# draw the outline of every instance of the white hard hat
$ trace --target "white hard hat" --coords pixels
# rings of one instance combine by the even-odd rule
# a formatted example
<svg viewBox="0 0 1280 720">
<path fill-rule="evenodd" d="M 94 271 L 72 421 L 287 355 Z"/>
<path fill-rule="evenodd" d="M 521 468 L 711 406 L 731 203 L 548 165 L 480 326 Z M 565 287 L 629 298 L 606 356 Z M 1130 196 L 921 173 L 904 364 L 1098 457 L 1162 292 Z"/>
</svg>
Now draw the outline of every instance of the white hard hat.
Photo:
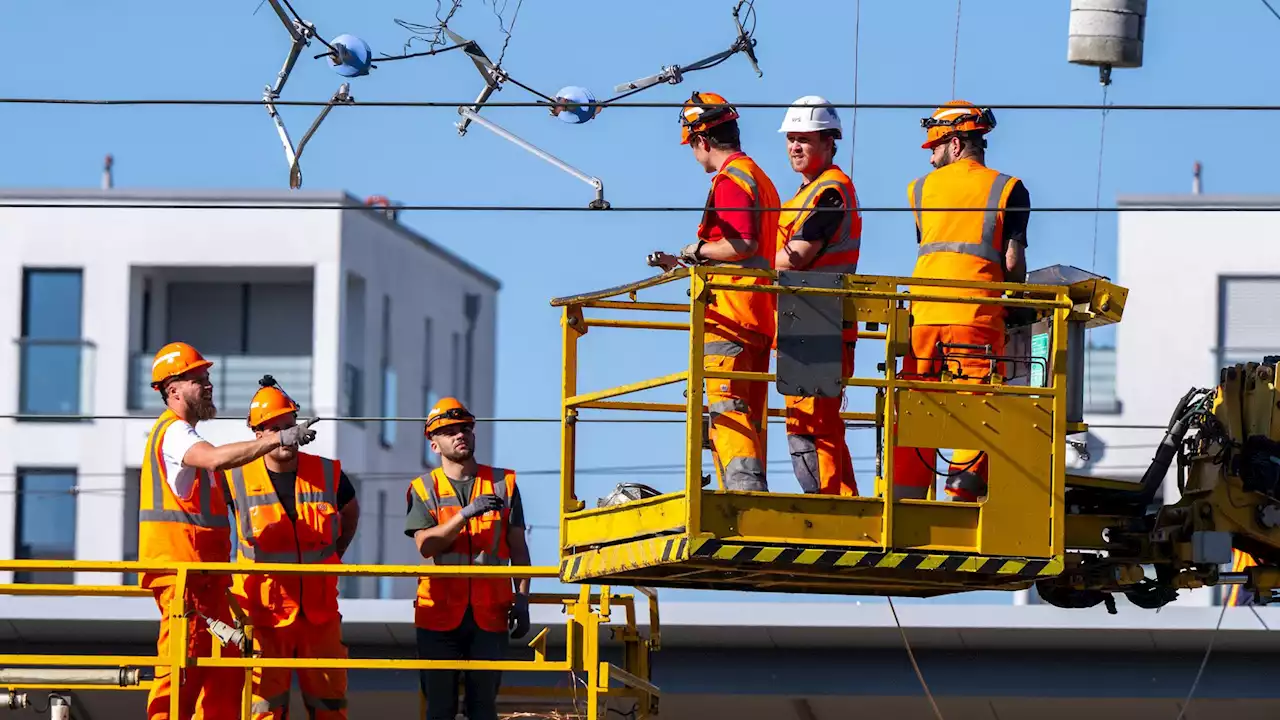
<svg viewBox="0 0 1280 720">
<path fill-rule="evenodd" d="M 830 104 L 825 98 L 815 95 L 800 97 L 787 111 L 779 131 L 780 133 L 793 132 L 808 132 L 828 130 L 833 130 L 837 139 L 842 137 L 840 121 L 835 109 L 831 107 L 812 107 Z"/>
</svg>

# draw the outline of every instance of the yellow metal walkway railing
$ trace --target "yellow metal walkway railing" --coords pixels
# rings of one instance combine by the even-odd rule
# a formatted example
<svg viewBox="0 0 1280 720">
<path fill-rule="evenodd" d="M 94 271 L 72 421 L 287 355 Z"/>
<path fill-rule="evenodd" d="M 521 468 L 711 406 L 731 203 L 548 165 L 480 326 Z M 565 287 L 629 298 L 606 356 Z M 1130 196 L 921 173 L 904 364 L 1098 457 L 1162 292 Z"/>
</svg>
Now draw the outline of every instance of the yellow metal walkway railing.
<svg viewBox="0 0 1280 720">
<path fill-rule="evenodd" d="M 657 594 L 648 588 L 638 588 L 649 598 L 648 634 L 639 631 L 634 595 L 615 595 L 607 585 L 592 593 L 592 585 L 583 585 L 577 594 L 531 594 L 531 604 L 561 606 L 564 610 L 565 646 L 561 658 L 548 656 L 548 626 L 529 641 L 534 660 L 487 661 L 345 658 L 279 658 L 226 656 L 215 638 L 211 657 L 187 657 L 185 590 L 190 577 L 206 574 L 313 574 L 391 577 L 451 576 L 521 578 L 556 578 L 555 567 L 442 567 L 436 566 L 185 563 L 167 565 L 127 562 L 0 560 L 0 572 L 109 572 L 174 574 L 176 586 L 168 617 L 178 620 L 171 625 L 169 654 L 132 656 L 100 655 L 0 654 L 0 689 L 81 691 L 150 690 L 151 682 L 143 677 L 143 669 L 167 667 L 175 678 L 187 667 L 243 668 L 246 672 L 241 717 L 249 719 L 251 672 L 254 667 L 395 670 L 497 670 L 511 672 L 571 673 L 584 687 L 502 687 L 502 696 L 540 698 L 581 707 L 581 717 L 596 720 L 602 715 L 601 703 L 616 699 L 634 700 L 637 719 L 656 714 L 659 691 L 651 682 L 650 653 L 660 648 Z M 136 586 L 0 583 L 0 595 L 152 597 L 152 591 Z M 622 645 L 622 666 L 601 660 L 602 631 L 613 635 Z M 253 628 L 248 618 L 232 600 L 232 609 L 246 638 L 241 648 L 252 648 Z M 170 717 L 178 717 L 181 683 L 173 683 Z M 623 623 L 611 625 L 616 607 L 623 609 Z"/>
<path fill-rule="evenodd" d="M 562 312 L 561 579 L 567 582 L 605 582 L 670 587 L 862 594 L 931 595 L 981 587 L 1017 589 L 1064 569 L 1065 437 L 1086 428 L 1081 421 L 1069 422 L 1069 352 L 1080 352 L 1083 329 L 1120 321 L 1127 290 L 1072 268 L 1045 271 L 1055 284 L 987 283 L 915 278 L 780 272 L 702 266 L 675 270 L 637 283 L 551 300 Z M 791 478 L 770 478 L 770 493 L 704 487 L 705 381 L 725 379 L 776 383 L 777 373 L 712 371 L 704 368 L 704 325 L 709 297 L 722 292 L 770 293 L 797 297 L 790 312 L 809 312 L 824 329 L 812 338 L 829 346 L 845 328 L 858 328 L 858 355 L 877 353 L 878 376 L 843 378 L 836 386 L 874 389 L 875 406 L 840 413 L 845 420 L 875 425 L 878 463 L 874 485 L 860 477 L 861 498 L 777 492 Z M 975 298 L 946 295 L 947 287 L 998 291 L 980 301 L 1020 313 L 1021 328 L 1039 344 L 1037 381 L 1014 382 L 996 371 L 985 385 L 960 383 L 945 371 L 936 381 L 912 380 L 897 366 L 911 351 L 911 301 L 975 303 Z M 597 410 L 684 414 L 684 488 L 643 499 L 590 509 L 579 497 L 575 479 L 579 416 Z M 579 345 L 592 328 L 686 332 L 689 340 L 683 370 L 611 388 L 585 391 L 578 382 Z M 932 491 L 923 500 L 894 496 L 894 450 L 899 447 L 979 449 L 987 454 L 989 492 L 982 502 L 939 502 Z M 688 303 L 640 300 L 638 293 L 674 283 L 687 284 Z M 684 388 L 684 402 L 644 402 L 627 396 L 664 385 Z M 766 278 L 759 285 L 729 284 L 730 275 Z M 678 321 L 650 319 L 640 313 L 685 316 Z M 601 311 L 627 311 L 624 317 L 594 317 Z M 757 411 L 779 418 L 786 410 L 777 408 Z"/>
</svg>

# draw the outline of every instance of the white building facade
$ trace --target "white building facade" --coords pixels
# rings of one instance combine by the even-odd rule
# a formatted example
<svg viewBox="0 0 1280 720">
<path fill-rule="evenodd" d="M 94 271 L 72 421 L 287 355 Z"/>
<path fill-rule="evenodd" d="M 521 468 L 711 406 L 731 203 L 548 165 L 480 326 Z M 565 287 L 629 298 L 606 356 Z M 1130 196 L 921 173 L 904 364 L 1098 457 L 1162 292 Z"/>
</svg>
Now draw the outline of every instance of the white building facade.
<svg viewBox="0 0 1280 720">
<path fill-rule="evenodd" d="M 362 519 L 347 562 L 414 564 L 420 560 L 402 530 L 407 483 L 439 462 L 424 441 L 421 422 L 377 420 L 390 417 L 419 418 L 442 396 L 456 395 L 481 418 L 494 415 L 497 280 L 397 222 L 393 208 L 371 206 L 347 193 L 322 191 L 174 192 L 170 191 L 0 191 L 0 200 L 35 206 L 0 208 L 0 297 L 10 312 L 0 313 L 0 334 L 14 339 L 12 352 L 0 353 L 0 551 L 13 558 L 107 560 L 136 559 L 138 475 L 147 435 L 162 406 L 149 384 L 150 359 L 158 348 L 174 339 L 192 343 L 210 360 L 219 418 L 198 428 L 214 444 L 252 437 L 244 418 L 260 377 L 270 373 L 301 406 L 303 415 L 324 417 L 307 451 L 338 459 L 358 490 Z M 413 580 L 348 579 L 343 594 L 356 597 L 408 597 Z M 76 583 L 118 583 L 119 575 L 79 573 Z M 490 429 L 479 425 L 482 463 L 494 451 Z M 244 206 L 188 209 L 123 209 L 126 205 Z M 13 581 L 70 581 L 44 573 Z M 48 204 L 101 205 L 105 207 L 39 207 Z"/>
</svg>

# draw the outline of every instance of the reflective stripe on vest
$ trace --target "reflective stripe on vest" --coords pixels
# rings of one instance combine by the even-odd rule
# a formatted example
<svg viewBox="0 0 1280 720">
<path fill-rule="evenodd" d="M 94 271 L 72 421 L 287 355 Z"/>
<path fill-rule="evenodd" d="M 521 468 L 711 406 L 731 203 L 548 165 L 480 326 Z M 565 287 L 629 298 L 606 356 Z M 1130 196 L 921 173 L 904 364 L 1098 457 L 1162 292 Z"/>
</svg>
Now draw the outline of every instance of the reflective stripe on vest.
<svg viewBox="0 0 1280 720">
<path fill-rule="evenodd" d="M 279 516 L 288 522 L 288 517 L 274 489 L 268 481 L 267 493 L 252 495 L 248 493 L 243 468 L 235 468 L 230 472 L 232 495 L 236 504 L 240 554 L 247 560 L 266 563 L 293 563 L 314 564 L 323 562 L 336 554 L 341 531 L 341 522 L 333 521 L 331 534 L 320 547 L 304 551 L 288 552 L 267 552 L 258 548 L 258 538 L 253 523 L 253 513 L 249 510 L 254 507 L 279 506 Z M 295 512 L 299 522 L 303 522 L 305 506 L 320 503 L 328 503 L 337 509 L 337 490 L 340 480 L 335 464 L 331 459 L 319 457 L 320 477 L 324 490 L 295 492 Z M 254 463 L 263 463 L 261 458 Z"/>
<path fill-rule="evenodd" d="M 1001 265 L 1004 252 L 1002 238 L 997 235 L 1001 200 L 1007 185 L 1013 181 L 1013 177 L 999 172 L 995 177 L 988 194 L 986 209 L 983 214 L 983 223 L 979 242 L 953 241 L 939 241 L 921 242 L 918 251 L 918 258 L 940 252 L 949 252 L 970 255 Z M 917 179 L 913 187 L 913 209 L 920 227 L 923 229 L 922 213 L 923 190 L 927 175 Z"/>
<path fill-rule="evenodd" d="M 505 564 L 506 560 L 499 557 L 499 544 L 505 531 L 500 520 L 495 525 L 499 526 L 492 532 L 493 538 L 489 548 L 478 551 L 471 555 L 457 552 L 441 552 L 430 558 L 424 558 L 424 564 L 442 566 L 479 565 L 496 566 Z M 420 477 L 413 482 L 413 486 L 429 512 L 439 521 L 438 513 L 441 507 L 454 507 L 461 508 L 464 504 L 456 494 L 441 497 L 437 490 L 435 472 L 443 475 L 443 471 L 437 468 L 432 474 L 432 481 L 429 485 Z M 507 470 L 499 468 L 492 468 L 493 494 L 509 502 L 507 483 Z M 482 479 L 478 474 L 472 484 L 472 499 L 482 494 Z"/>
<path fill-rule="evenodd" d="M 828 189 L 836 189 L 840 194 L 845 207 L 841 223 L 807 267 L 797 269 L 837 273 L 856 273 L 861 241 L 861 228 L 855 233 L 853 227 L 857 211 L 857 197 L 851 181 L 838 167 L 832 166 L 819 175 L 813 182 L 785 204 L 779 222 L 779 248 L 792 239 L 794 235 L 811 216 L 821 194 Z"/>
<path fill-rule="evenodd" d="M 151 500 L 151 508 L 139 508 L 139 523 L 174 523 L 206 528 L 223 528 L 231 526 L 227 515 L 213 513 L 213 483 L 205 470 L 196 470 L 197 506 L 194 512 L 185 508 L 166 509 L 166 495 L 172 497 L 177 505 L 181 503 L 168 485 L 166 465 L 159 458 L 165 433 L 179 418 L 170 411 L 166 411 L 157 422 L 148 441 L 147 455 L 149 487 L 141 488 L 142 492 L 148 493 Z"/>
</svg>

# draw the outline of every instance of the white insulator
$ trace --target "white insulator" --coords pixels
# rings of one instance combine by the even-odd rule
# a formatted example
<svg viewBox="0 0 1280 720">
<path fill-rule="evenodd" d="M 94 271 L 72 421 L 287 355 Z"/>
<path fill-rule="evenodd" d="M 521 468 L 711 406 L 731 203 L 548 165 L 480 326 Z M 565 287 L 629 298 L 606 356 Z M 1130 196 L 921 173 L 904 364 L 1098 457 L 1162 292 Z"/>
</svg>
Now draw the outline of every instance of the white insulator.
<svg viewBox="0 0 1280 720">
<path fill-rule="evenodd" d="M 1136 68 L 1142 66 L 1147 0 L 1071 0 L 1069 30 L 1068 61 L 1072 63 L 1107 68 Z"/>
</svg>

